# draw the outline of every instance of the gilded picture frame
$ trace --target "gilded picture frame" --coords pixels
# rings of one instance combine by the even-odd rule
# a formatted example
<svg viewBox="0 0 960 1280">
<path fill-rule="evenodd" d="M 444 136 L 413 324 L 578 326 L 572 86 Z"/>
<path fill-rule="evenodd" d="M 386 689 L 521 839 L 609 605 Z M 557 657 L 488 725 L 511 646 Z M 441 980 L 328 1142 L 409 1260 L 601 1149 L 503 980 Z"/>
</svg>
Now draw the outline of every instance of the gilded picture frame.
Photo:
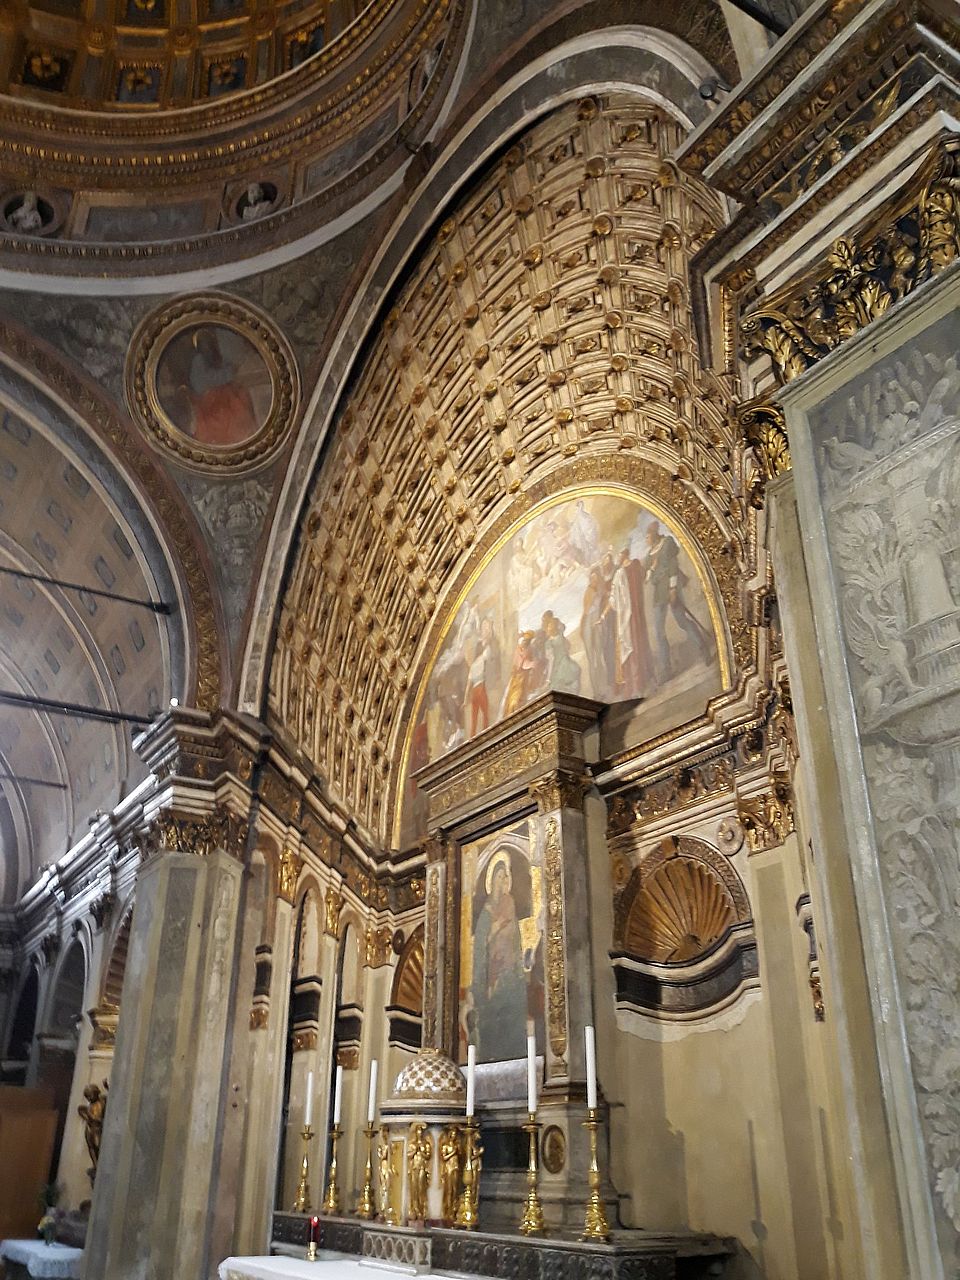
<svg viewBox="0 0 960 1280">
<path fill-rule="evenodd" d="M 286 438 L 300 408 L 300 377 L 295 357 L 284 337 L 265 316 L 241 301 L 216 294 L 202 294 L 170 302 L 147 317 L 134 336 L 127 365 L 126 390 L 129 409 L 155 445 L 192 468 L 207 471 L 248 471 L 270 460 Z"/>
</svg>

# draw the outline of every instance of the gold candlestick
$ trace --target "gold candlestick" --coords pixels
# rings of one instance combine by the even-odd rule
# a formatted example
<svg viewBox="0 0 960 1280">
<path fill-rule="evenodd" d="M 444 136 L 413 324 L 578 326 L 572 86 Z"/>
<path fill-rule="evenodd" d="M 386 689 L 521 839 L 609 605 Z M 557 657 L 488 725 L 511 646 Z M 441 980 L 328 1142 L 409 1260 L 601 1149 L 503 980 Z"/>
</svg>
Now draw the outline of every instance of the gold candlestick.
<svg viewBox="0 0 960 1280">
<path fill-rule="evenodd" d="M 322 1206 L 322 1211 L 327 1214 L 336 1215 L 340 1214 L 340 1196 L 337 1175 L 337 1149 L 338 1141 L 343 1132 L 339 1124 L 334 1124 L 330 1131 L 331 1148 L 326 1190 Z"/>
<path fill-rule="evenodd" d="M 609 1241 L 610 1231 L 600 1191 L 601 1180 L 598 1165 L 597 1153 L 599 1120 L 597 1108 L 589 1108 L 588 1118 L 582 1123 L 589 1133 L 590 1147 L 590 1163 L 588 1177 L 590 1190 L 586 1206 L 584 1230 L 581 1239 L 585 1241 Z"/>
<path fill-rule="evenodd" d="M 373 1143 L 376 1132 L 374 1125 L 370 1124 L 363 1131 L 367 1140 L 367 1152 L 364 1175 L 364 1179 L 359 1200 L 355 1210 L 356 1216 L 365 1219 L 373 1219 L 375 1212 L 373 1181 Z"/>
<path fill-rule="evenodd" d="M 308 1145 L 314 1134 L 311 1125 L 305 1125 L 301 1133 L 303 1148 L 300 1177 L 293 1206 L 293 1212 L 309 1212 L 311 1208 L 311 1202 L 309 1182 L 309 1166 Z"/>
<path fill-rule="evenodd" d="M 537 1122 L 535 1112 L 530 1112 L 527 1123 L 522 1126 L 529 1136 L 529 1153 L 527 1177 L 528 1190 L 524 1210 L 519 1229 L 525 1235 L 539 1234 L 545 1232 L 545 1224 L 542 1206 L 538 1193 L 538 1132 L 541 1126 Z"/>
<path fill-rule="evenodd" d="M 456 1216 L 456 1227 L 469 1230 L 475 1229 L 478 1224 L 479 1183 L 483 1148 L 479 1141 L 479 1126 L 473 1117 L 467 1119 L 464 1129 L 464 1164 L 462 1174 L 462 1188 Z"/>
</svg>

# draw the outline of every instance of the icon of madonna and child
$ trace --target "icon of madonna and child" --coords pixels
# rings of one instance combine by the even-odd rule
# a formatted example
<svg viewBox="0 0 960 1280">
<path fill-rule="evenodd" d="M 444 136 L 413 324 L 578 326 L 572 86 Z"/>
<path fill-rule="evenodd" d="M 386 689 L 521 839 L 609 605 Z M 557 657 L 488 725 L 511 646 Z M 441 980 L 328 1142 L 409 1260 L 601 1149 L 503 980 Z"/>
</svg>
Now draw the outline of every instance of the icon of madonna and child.
<svg viewBox="0 0 960 1280">
<path fill-rule="evenodd" d="M 411 770 L 415 770 L 508 716 L 548 689 L 581 695 L 608 703 L 642 699 L 654 706 L 675 691 L 719 672 L 717 647 L 704 590 L 689 555 L 659 518 L 634 500 L 607 493 L 576 496 L 542 510 L 518 530 L 485 567 L 462 601 L 428 679 L 411 743 Z"/>
<path fill-rule="evenodd" d="M 542 950 L 543 909 L 540 867 L 530 865 L 528 825 L 524 822 L 503 836 L 463 846 L 461 868 L 460 1055 L 465 1061 L 467 1044 L 475 1043 L 480 1062 L 500 1061 L 523 1057 L 526 1050 L 526 1033 L 531 1024 L 537 1031 L 538 1043 L 543 1044 L 544 988 Z"/>
</svg>

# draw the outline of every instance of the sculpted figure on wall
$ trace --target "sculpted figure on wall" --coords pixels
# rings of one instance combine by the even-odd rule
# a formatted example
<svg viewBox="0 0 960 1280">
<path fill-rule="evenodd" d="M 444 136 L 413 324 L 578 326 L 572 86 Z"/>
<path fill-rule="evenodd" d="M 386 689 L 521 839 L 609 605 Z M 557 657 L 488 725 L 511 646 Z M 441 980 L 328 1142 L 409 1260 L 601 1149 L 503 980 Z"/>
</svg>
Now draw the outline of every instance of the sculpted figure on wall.
<svg viewBox="0 0 960 1280">
<path fill-rule="evenodd" d="M 426 1126 L 423 1122 L 416 1122 L 411 1127 L 408 1138 L 407 1161 L 407 1176 L 408 1192 L 407 1211 L 409 1220 L 419 1222 L 426 1218 L 427 1196 L 433 1152 L 433 1143 Z"/>
</svg>

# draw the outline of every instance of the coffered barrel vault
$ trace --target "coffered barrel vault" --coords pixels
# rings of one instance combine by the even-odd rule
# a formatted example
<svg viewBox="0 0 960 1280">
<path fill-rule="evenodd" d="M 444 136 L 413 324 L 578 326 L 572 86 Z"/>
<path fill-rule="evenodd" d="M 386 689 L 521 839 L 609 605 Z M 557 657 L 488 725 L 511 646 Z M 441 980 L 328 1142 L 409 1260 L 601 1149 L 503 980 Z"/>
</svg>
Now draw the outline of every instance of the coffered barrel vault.
<svg viewBox="0 0 960 1280">
<path fill-rule="evenodd" d="M 399 840 L 400 766 L 411 709 L 451 607 L 490 547 L 544 495 L 594 481 L 623 481 L 676 512 L 716 574 L 735 673 L 749 665 L 754 654 L 740 586 L 756 567 L 752 512 L 739 495 L 746 461 L 730 427 L 731 378 L 702 371 L 691 316 L 689 259 L 724 222 L 723 203 L 670 161 L 684 130 L 660 108 L 623 94 L 568 105 L 522 137 L 442 223 L 385 317 L 316 475 L 283 608 L 270 689 L 270 715 L 296 740 L 363 825 L 380 841 Z"/>
</svg>

